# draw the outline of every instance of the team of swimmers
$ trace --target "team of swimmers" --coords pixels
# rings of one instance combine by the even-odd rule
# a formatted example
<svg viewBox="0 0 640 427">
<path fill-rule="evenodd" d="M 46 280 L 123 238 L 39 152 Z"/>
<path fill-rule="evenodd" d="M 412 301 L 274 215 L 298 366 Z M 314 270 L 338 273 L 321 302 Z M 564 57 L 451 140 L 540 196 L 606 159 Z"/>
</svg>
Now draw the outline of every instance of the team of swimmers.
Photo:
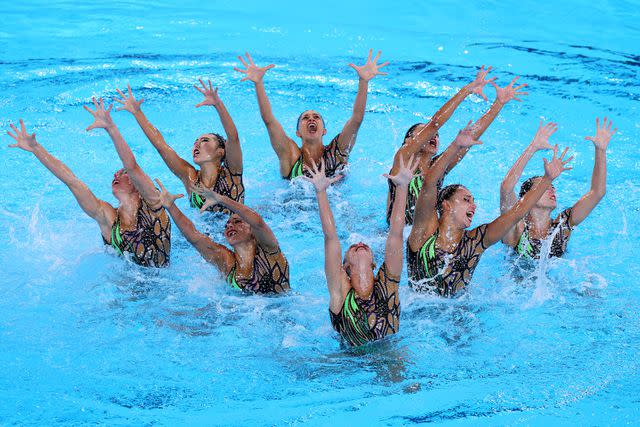
<svg viewBox="0 0 640 427">
<path fill-rule="evenodd" d="M 466 156 L 508 101 L 520 101 L 526 84 L 516 85 L 517 77 L 506 87 L 499 87 L 483 65 L 474 78 L 440 108 L 427 123 L 417 123 L 408 129 L 387 176 L 389 187 L 386 215 L 389 228 L 383 261 L 377 272 L 372 249 L 362 242 L 351 245 L 343 254 L 326 190 L 342 177 L 364 116 L 369 82 L 389 62 L 378 64 L 380 52 L 375 56 L 371 50 L 364 65 L 348 64 L 358 73 L 359 83 L 352 116 L 327 146 L 322 141 L 327 132 L 321 114 L 311 109 L 299 115 L 296 136 L 301 139 L 301 147 L 286 132 L 273 113 L 263 82 L 264 74 L 276 65 L 258 67 L 249 54 L 239 58 L 245 68 L 234 68 L 254 84 L 260 112 L 278 160 L 281 177 L 289 180 L 302 177 L 315 187 L 325 246 L 325 273 L 330 297 L 329 312 L 332 326 L 349 345 L 358 346 L 398 332 L 400 316 L 399 286 L 405 245 L 409 284 L 413 290 L 451 297 L 468 285 L 482 254 L 490 246 L 501 241 L 523 258 L 534 259 L 544 256 L 561 257 L 565 252 L 573 227 L 582 222 L 604 196 L 606 189 L 606 149 L 614 132 L 611 121 L 596 119 L 596 135 L 585 137 L 595 145 L 595 161 L 590 190 L 572 206 L 551 219 L 557 204 L 553 181 L 569 168 L 571 157 L 548 142 L 558 125 L 541 123 L 533 139 L 505 177 L 500 188 L 500 216 L 489 223 L 470 229 L 476 207 L 472 193 L 461 184 L 442 186 L 446 174 Z M 93 98 L 93 108 L 84 107 L 95 119 L 86 131 L 101 128 L 108 133 L 124 166 L 113 175 L 112 191 L 118 202 L 117 207 L 97 198 L 72 171 L 37 142 L 35 133 L 29 135 L 22 120 L 7 133 L 16 141 L 11 146 L 30 152 L 71 190 L 81 208 L 98 223 L 104 244 L 143 267 L 167 267 L 171 248 L 171 218 L 190 244 L 209 262 L 217 267 L 231 287 L 251 293 L 278 294 L 290 290 L 289 265 L 272 230 L 258 212 L 244 205 L 243 160 L 239 132 L 212 82 L 200 80 L 196 88 L 205 98 L 195 107 L 214 106 L 227 138 L 217 133 L 204 133 L 193 142 L 192 164 L 178 155 L 142 111 L 143 99 L 136 99 L 130 87 L 113 100 L 123 106 L 116 109 L 130 112 L 173 174 L 181 180 L 192 208 L 229 215 L 223 235 L 231 249 L 200 232 L 174 202 L 184 195 L 169 193 L 157 178 L 156 183 L 142 170 L 111 116 L 112 105 L 106 108 L 103 100 Z M 440 155 L 438 132 L 466 97 L 473 94 L 487 100 L 483 90 L 488 83 L 496 89 L 496 98 L 486 113 L 474 123 L 470 122 Z M 538 150 L 552 150 L 552 158 L 544 161 L 543 174 L 526 179 L 516 196 L 515 187 L 529 161 Z M 402 240 L 405 224 L 412 227 L 406 243 Z M 543 241 L 551 241 L 550 250 L 542 253 Z"/>
</svg>

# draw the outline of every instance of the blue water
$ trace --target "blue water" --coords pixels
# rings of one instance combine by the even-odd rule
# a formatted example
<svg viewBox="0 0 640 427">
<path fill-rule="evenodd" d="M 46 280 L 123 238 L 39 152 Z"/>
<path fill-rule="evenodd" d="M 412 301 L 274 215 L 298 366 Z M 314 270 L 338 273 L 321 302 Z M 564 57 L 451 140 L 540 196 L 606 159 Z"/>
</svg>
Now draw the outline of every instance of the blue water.
<svg viewBox="0 0 640 427">
<path fill-rule="evenodd" d="M 69 1 L 4 4 L 0 32 L 0 128 L 21 117 L 49 151 L 63 160 L 101 198 L 113 202 L 109 178 L 121 165 L 105 133 L 83 131 L 92 119 L 82 108 L 93 96 L 111 97 L 129 81 L 136 95 L 146 98 L 143 110 L 174 148 L 188 159 L 192 142 L 202 132 L 223 130 L 211 110 L 193 108 L 201 96 L 192 88 L 198 77 L 212 78 L 236 122 L 243 144 L 248 205 L 262 213 L 275 232 L 291 265 L 293 293 L 280 299 L 240 295 L 226 287 L 214 268 L 206 264 L 174 227 L 171 268 L 155 272 L 130 265 L 104 251 L 97 226 L 78 208 L 69 191 L 29 154 L 3 145 L 0 149 L 0 244 L 2 297 L 0 303 L 0 424 L 219 425 L 401 425 L 430 422 L 461 425 L 636 425 L 640 410 L 640 301 L 638 251 L 640 100 L 639 2 L 494 3 L 454 5 L 448 2 L 356 3 L 188 2 L 155 1 L 145 5 L 120 1 L 84 6 Z M 329 194 L 344 245 L 362 239 L 371 244 L 381 262 L 385 236 L 386 171 L 407 127 L 428 117 L 474 75 L 475 66 L 492 64 L 502 85 L 516 75 L 531 86 L 524 102 L 510 104 L 446 182 L 462 182 L 473 192 L 478 204 L 474 227 L 497 216 L 499 181 L 534 135 L 539 118 L 557 121 L 561 127 L 552 140 L 570 147 L 576 157 L 573 170 L 557 182 L 560 209 L 572 205 L 588 188 L 593 162 L 593 145 L 582 137 L 594 134 L 594 117 L 608 115 L 619 129 L 608 150 L 608 195 L 573 235 L 565 258 L 543 262 L 525 281 L 515 282 L 507 251 L 497 244 L 484 255 L 467 292 L 453 301 L 416 294 L 401 282 L 402 326 L 399 334 L 361 350 L 343 350 L 330 326 L 322 260 L 323 244 L 313 191 L 305 184 L 283 182 L 257 109 L 253 87 L 233 71 L 237 55 L 249 50 L 258 64 L 276 63 L 264 80 L 277 116 L 291 135 L 299 112 L 312 107 L 324 114 L 329 138 L 339 131 L 350 114 L 358 79 L 346 63 L 363 61 L 369 48 L 382 49 L 389 76 L 372 80 L 365 120 L 352 155 L 349 177 Z M 183 190 L 127 112 L 113 115 L 144 169 L 174 192 Z M 470 97 L 440 133 L 445 145 L 465 122 L 482 114 L 489 105 Z M 220 240 L 220 230 L 181 203 L 186 213 Z M 524 174 L 540 173 L 543 162 L 538 155 Z"/>
</svg>

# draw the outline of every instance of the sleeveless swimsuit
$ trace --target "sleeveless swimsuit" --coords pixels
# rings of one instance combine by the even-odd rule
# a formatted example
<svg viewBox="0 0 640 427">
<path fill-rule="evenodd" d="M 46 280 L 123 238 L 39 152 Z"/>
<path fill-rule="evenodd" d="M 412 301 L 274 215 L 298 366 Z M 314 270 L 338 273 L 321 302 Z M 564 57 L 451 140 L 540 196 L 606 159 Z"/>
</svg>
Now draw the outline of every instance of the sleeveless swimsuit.
<svg viewBox="0 0 640 427">
<path fill-rule="evenodd" d="M 223 163 L 220 168 L 216 181 L 212 190 L 217 193 L 225 196 L 239 203 L 244 203 L 244 186 L 242 178 L 242 173 L 236 174 L 231 172 L 227 165 Z M 206 198 L 191 191 L 189 202 L 192 208 L 200 209 L 206 201 Z M 208 207 L 207 211 L 214 212 L 222 212 L 226 214 L 232 213 L 227 209 L 218 204 Z M 200 171 L 198 171 L 196 182 L 198 185 L 201 181 Z"/>
<path fill-rule="evenodd" d="M 282 293 L 290 290 L 289 277 L 289 265 L 284 255 L 279 248 L 274 252 L 270 253 L 258 243 L 253 264 L 253 271 L 251 277 L 247 278 L 240 278 L 236 276 L 237 264 L 234 265 L 226 278 L 227 283 L 233 288 L 247 292 L 263 294 Z"/>
<path fill-rule="evenodd" d="M 141 205 L 137 213 L 135 230 L 122 230 L 118 211 L 115 220 L 112 226 L 109 241 L 103 238 L 104 245 L 111 245 L 119 255 L 130 254 L 136 264 L 147 267 L 164 267 L 168 265 L 170 256 L 170 250 L 171 224 L 169 216 L 164 208 L 152 209 L 145 200 L 141 200 Z"/>
<path fill-rule="evenodd" d="M 417 252 L 412 251 L 410 246 L 407 242 L 407 262 L 410 287 L 419 292 L 436 292 L 442 296 L 452 296 L 470 283 L 472 276 L 482 254 L 487 248 L 484 243 L 484 237 L 486 233 L 487 223 L 469 231 L 465 231 L 459 243 L 453 252 L 449 253 L 436 247 L 436 242 L 438 235 L 438 231 L 431 235 Z"/>
<path fill-rule="evenodd" d="M 381 339 L 388 335 L 396 333 L 399 328 L 400 304 L 398 293 L 398 289 L 400 277 L 388 275 L 386 264 L 382 264 L 374 281 L 372 293 L 368 300 L 364 300 L 356 295 L 355 291 L 352 287 L 347 294 L 341 310 L 337 315 L 329 310 L 332 326 L 341 336 L 345 342 L 352 346 L 359 346 L 369 342 Z"/>
<path fill-rule="evenodd" d="M 409 186 L 405 211 L 405 223 L 409 225 L 413 224 L 415 212 L 415 206 L 420 192 L 424 183 L 424 179 L 419 168 L 416 172 L 417 176 L 412 179 Z M 389 203 L 387 209 L 387 224 L 389 224 L 391 217 L 393 204 L 395 200 L 396 190 L 395 184 L 388 178 L 389 192 Z M 438 181 L 437 186 L 437 191 L 441 191 L 444 179 L 444 175 L 443 178 Z M 431 159 L 431 166 L 436 161 L 440 154 L 438 154 Z"/>
<path fill-rule="evenodd" d="M 330 144 L 324 147 L 323 150 L 322 158 L 325 164 L 325 172 L 327 177 L 332 177 L 343 170 L 347 166 L 349 153 L 343 153 L 340 149 L 338 142 L 340 134 L 338 134 L 333 139 Z M 285 179 L 290 180 L 294 179 L 303 175 L 310 177 L 312 176 L 308 172 L 304 170 L 304 162 L 302 154 L 301 154 L 294 164 L 289 174 Z"/>
<path fill-rule="evenodd" d="M 548 236 L 554 235 L 549 255 L 551 257 L 562 257 L 566 251 L 569 239 L 573 228 L 570 223 L 572 208 L 568 208 L 560 213 L 556 219 L 551 222 L 548 232 Z M 541 239 L 534 239 L 529 236 L 529 226 L 525 221 L 525 226 L 522 235 L 521 235 L 515 248 L 516 253 L 530 259 L 539 259 L 542 243 Z"/>
</svg>

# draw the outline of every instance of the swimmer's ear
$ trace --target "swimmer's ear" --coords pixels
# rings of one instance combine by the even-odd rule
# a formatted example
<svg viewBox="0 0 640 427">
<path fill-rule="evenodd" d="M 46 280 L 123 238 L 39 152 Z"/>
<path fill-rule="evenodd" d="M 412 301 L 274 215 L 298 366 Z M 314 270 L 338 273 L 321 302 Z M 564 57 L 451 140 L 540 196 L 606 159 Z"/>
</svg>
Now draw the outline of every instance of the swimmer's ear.
<svg viewBox="0 0 640 427">
<path fill-rule="evenodd" d="M 323 136 L 327 134 L 327 132 L 326 127 L 323 131 Z"/>
</svg>

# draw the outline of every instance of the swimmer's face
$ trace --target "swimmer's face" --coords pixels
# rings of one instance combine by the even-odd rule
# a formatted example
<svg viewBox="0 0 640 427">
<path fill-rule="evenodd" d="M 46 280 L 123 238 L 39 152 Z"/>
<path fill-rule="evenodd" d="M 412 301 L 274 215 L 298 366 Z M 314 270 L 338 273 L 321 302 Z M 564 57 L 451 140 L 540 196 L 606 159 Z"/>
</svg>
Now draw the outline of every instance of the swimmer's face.
<svg viewBox="0 0 640 427">
<path fill-rule="evenodd" d="M 117 199 L 119 195 L 120 196 L 124 196 L 135 193 L 137 192 L 128 175 L 126 169 L 122 169 L 117 171 L 114 175 L 112 182 L 112 192 Z"/>
<path fill-rule="evenodd" d="M 453 219 L 454 224 L 461 228 L 466 228 L 470 227 L 474 214 L 475 216 L 476 205 L 473 197 L 469 190 L 461 186 L 455 192 L 449 199 L 442 202 L 442 206 L 443 214 L 451 215 Z"/>
<path fill-rule="evenodd" d="M 323 120 L 320 114 L 313 110 L 308 110 L 303 112 L 298 123 L 298 127 L 296 135 L 304 140 L 319 138 L 326 134 L 326 131 Z"/>
<path fill-rule="evenodd" d="M 546 190 L 541 197 L 537 202 L 535 206 L 538 208 L 546 209 L 550 209 L 552 210 L 556 208 L 557 204 L 556 193 L 555 189 L 551 184 Z M 537 184 L 538 179 L 534 185 Z"/>
<path fill-rule="evenodd" d="M 243 218 L 236 214 L 232 214 L 229 218 L 225 226 L 224 234 L 227 241 L 231 246 L 238 244 L 243 243 L 253 238 L 253 236 L 250 225 L 241 219 Z"/>
<path fill-rule="evenodd" d="M 192 152 L 194 163 L 200 165 L 207 162 L 218 161 L 224 156 L 225 152 L 224 144 L 222 144 L 216 136 L 212 134 L 203 134 L 196 139 L 193 146 Z"/>
<path fill-rule="evenodd" d="M 350 246 L 345 253 L 344 259 L 343 266 L 347 272 L 354 267 L 362 264 L 367 265 L 373 265 L 373 252 L 369 246 L 362 242 L 358 242 Z"/>
<path fill-rule="evenodd" d="M 437 131 L 436 134 L 428 141 L 420 147 L 420 150 L 418 151 L 419 155 L 428 154 L 430 159 L 438 153 L 439 145 L 439 134 Z M 405 138 L 404 144 L 411 142 L 416 135 L 423 129 L 425 128 L 426 124 L 418 125 L 412 130 L 407 138 Z"/>
</svg>

